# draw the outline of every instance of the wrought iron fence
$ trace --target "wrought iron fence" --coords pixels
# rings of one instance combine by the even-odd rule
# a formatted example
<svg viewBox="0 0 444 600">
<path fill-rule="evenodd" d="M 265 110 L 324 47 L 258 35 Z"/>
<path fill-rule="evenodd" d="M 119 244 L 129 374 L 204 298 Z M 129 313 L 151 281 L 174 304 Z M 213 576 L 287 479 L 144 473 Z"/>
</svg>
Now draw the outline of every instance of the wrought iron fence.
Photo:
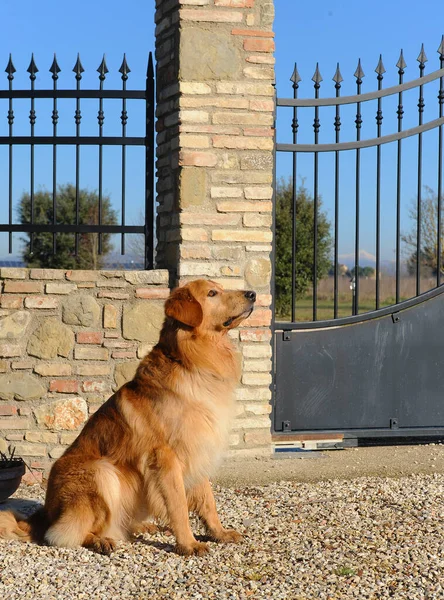
<svg viewBox="0 0 444 600">
<path fill-rule="evenodd" d="M 79 249 L 79 235 L 87 233 L 98 233 L 98 254 L 102 253 L 102 236 L 108 234 L 121 234 L 120 251 L 125 255 L 125 234 L 143 234 L 145 242 L 144 264 L 146 269 L 153 269 L 154 259 L 154 78 L 153 58 L 150 52 L 148 63 L 145 89 L 127 90 L 127 82 L 130 71 L 125 54 L 119 70 L 122 82 L 121 89 L 105 89 L 106 76 L 109 71 L 104 56 L 97 70 L 99 81 L 98 89 L 83 89 L 81 85 L 84 71 L 79 55 L 74 66 L 75 89 L 58 89 L 58 80 L 61 69 L 55 56 L 49 71 L 53 79 L 52 89 L 36 89 L 35 84 L 38 69 L 33 55 L 27 70 L 30 81 L 29 89 L 14 89 L 14 76 L 16 72 L 11 55 L 6 68 L 9 89 L 0 91 L 0 100 L 8 100 L 7 120 L 9 129 L 8 135 L 0 136 L 0 145 L 8 146 L 8 208 L 9 216 L 8 223 L 0 223 L 0 232 L 9 232 L 9 253 L 13 252 L 13 232 L 24 232 L 30 234 L 30 251 L 33 251 L 34 235 L 40 233 L 53 233 L 53 252 L 57 253 L 57 233 L 74 233 L 74 249 L 76 256 Z M 130 146 L 141 146 L 145 148 L 145 225 L 127 225 L 125 221 L 126 197 L 126 149 Z M 103 146 L 121 147 L 121 219 L 118 225 L 103 224 Z M 59 145 L 75 146 L 75 223 L 60 223 L 57 214 L 57 157 Z M 96 223 L 82 223 L 80 216 L 80 174 L 82 146 L 98 146 L 98 202 Z M 36 174 L 35 159 L 36 147 L 52 146 L 52 223 L 35 223 L 35 182 Z M 30 210 L 29 223 L 13 223 L 13 169 L 14 147 L 21 145 L 30 147 L 29 195 L 30 199 Z M 121 100 L 121 136 L 104 136 L 104 122 L 105 118 L 104 103 L 108 99 Z M 53 100 L 52 113 L 52 136 L 42 136 L 34 134 L 37 116 L 35 101 L 42 98 Z M 76 105 L 74 114 L 75 136 L 58 136 L 59 113 L 58 100 L 75 99 Z M 145 118 L 142 124 L 144 136 L 127 136 L 128 115 L 127 100 L 139 100 L 145 102 Z M 97 136 L 86 136 L 81 134 L 83 99 L 98 99 L 97 128 Z M 14 135 L 14 100 L 28 99 L 30 103 L 29 122 L 30 128 L 29 135 Z"/>
<path fill-rule="evenodd" d="M 442 217 L 443 182 L 444 68 L 444 35 L 438 50 L 440 68 L 427 75 L 424 72 L 427 59 L 423 45 L 417 59 L 419 66 L 419 78 L 404 83 L 406 65 L 402 49 L 397 64 L 398 84 L 383 90 L 383 82 L 385 70 L 381 56 L 376 68 L 377 90 L 362 94 L 363 71 L 360 59 L 354 75 L 356 82 L 356 95 L 341 96 L 341 86 L 343 79 L 338 65 L 333 78 L 335 97 L 321 98 L 320 93 L 322 78 L 317 64 L 312 80 L 314 84 L 314 98 L 304 99 L 297 97 L 301 80 L 296 64 L 292 76 L 293 98 L 277 98 L 277 106 L 292 108 L 292 143 L 276 143 L 276 152 L 292 153 L 292 256 L 291 279 L 291 311 L 288 321 L 297 322 L 296 280 L 298 270 L 296 251 L 298 243 L 297 228 L 297 193 L 298 153 L 313 153 L 313 247 L 312 284 L 313 290 L 312 321 L 318 321 L 317 289 L 318 277 L 319 159 L 319 153 L 334 153 L 334 173 L 332 183 L 334 198 L 333 268 L 334 272 L 333 311 L 334 320 L 338 318 L 338 281 L 340 273 L 338 240 L 340 219 L 339 208 L 340 152 L 352 150 L 355 154 L 354 178 L 355 184 L 354 274 L 356 274 L 352 315 L 359 314 L 360 283 L 358 274 L 360 269 L 361 149 L 376 148 L 375 206 L 376 236 L 376 277 L 375 310 L 381 309 L 380 286 L 381 263 L 381 174 L 383 167 L 381 160 L 381 146 L 391 142 L 396 142 L 396 226 L 395 271 L 396 280 L 395 303 L 400 303 L 401 247 L 401 184 L 403 139 L 417 136 L 417 176 L 416 285 L 416 297 L 421 294 L 421 257 L 424 251 L 421 224 L 421 213 L 423 201 L 423 134 L 433 129 L 438 131 L 437 145 L 435 150 L 437 195 L 436 237 L 434 250 L 436 261 L 436 287 L 441 285 L 443 276 Z M 404 107 L 403 102 L 403 93 L 418 88 L 417 115 L 417 126 L 403 130 Z M 382 136 L 383 108 L 383 99 L 392 96 L 397 98 L 396 118 L 397 122 L 397 132 Z M 371 101 L 376 101 L 376 137 L 361 140 L 361 131 L 363 122 L 362 105 Z M 314 143 L 303 144 L 298 141 L 300 110 L 309 108 L 314 111 L 313 125 Z M 345 105 L 356 105 L 354 125 L 355 133 L 354 141 L 341 141 L 341 108 Z M 331 143 L 319 143 L 319 134 L 321 127 L 320 111 L 326 107 L 334 108 L 335 114 L 333 125 L 335 141 Z M 435 118 L 424 123 L 424 85 L 439 80 Z"/>
</svg>

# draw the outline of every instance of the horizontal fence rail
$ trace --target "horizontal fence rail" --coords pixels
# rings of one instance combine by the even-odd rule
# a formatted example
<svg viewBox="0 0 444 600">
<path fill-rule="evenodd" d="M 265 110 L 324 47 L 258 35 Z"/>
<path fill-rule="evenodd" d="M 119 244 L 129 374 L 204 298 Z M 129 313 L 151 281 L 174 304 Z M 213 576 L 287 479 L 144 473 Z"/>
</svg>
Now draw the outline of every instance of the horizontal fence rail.
<svg viewBox="0 0 444 600">
<path fill-rule="evenodd" d="M 277 108 L 292 109 L 292 143 L 276 143 L 276 153 L 291 153 L 292 159 L 291 196 L 288 215 L 291 220 L 291 272 L 282 270 L 282 265 L 276 264 L 276 298 L 282 290 L 291 288 L 291 303 L 286 314 L 275 314 L 275 326 L 282 328 L 301 325 L 298 316 L 298 278 L 305 267 L 312 269 L 309 278 L 312 291 L 312 303 L 311 326 L 318 327 L 318 298 L 320 235 L 322 224 L 319 189 L 320 173 L 319 154 L 331 153 L 334 165 L 330 185 L 334 198 L 332 245 L 333 296 L 332 305 L 333 321 L 347 322 L 339 313 L 339 279 L 341 266 L 339 262 L 340 202 L 341 152 L 350 151 L 354 153 L 354 172 L 346 178 L 353 190 L 355 219 L 352 235 L 354 239 L 354 274 L 350 284 L 352 291 L 352 302 L 350 322 L 356 322 L 360 313 L 360 263 L 362 223 L 362 182 L 363 172 L 361 150 L 374 147 L 375 157 L 374 195 L 375 199 L 375 311 L 381 310 L 381 227 L 384 214 L 381 199 L 382 176 L 384 165 L 380 148 L 387 143 L 396 143 L 396 168 L 394 172 L 396 202 L 395 283 L 394 306 L 402 302 L 400 281 L 401 275 L 401 213 L 402 207 L 403 141 L 413 137 L 417 140 L 415 207 L 416 212 L 415 273 L 416 286 L 415 299 L 425 291 L 421 289 L 421 272 L 426 254 L 432 254 L 436 264 L 435 287 L 441 286 L 443 271 L 442 221 L 443 180 L 444 69 L 444 35 L 438 50 L 440 68 L 429 74 L 424 73 L 427 58 L 423 45 L 418 57 L 419 77 L 409 82 L 403 82 L 406 66 L 402 50 L 396 65 L 398 84 L 383 90 L 385 69 L 381 56 L 375 70 L 377 89 L 368 93 L 362 93 L 364 73 L 360 59 L 355 72 L 356 94 L 341 97 L 343 78 L 338 65 L 333 78 L 335 97 L 321 98 L 321 82 L 323 81 L 318 64 L 312 78 L 314 90 L 313 98 L 298 98 L 301 80 L 296 64 L 292 76 L 293 98 L 277 98 Z M 435 222 L 436 234 L 430 249 L 424 245 L 422 226 L 424 197 L 423 186 L 423 133 L 437 130 L 437 143 L 432 159 L 436 165 L 437 204 Z M 300 171 L 298 155 L 308 153 L 313 155 L 311 248 L 304 253 L 313 259 L 310 266 L 298 264 L 299 244 L 307 244 L 306 240 L 299 239 L 298 218 L 305 219 L 305 214 L 298 215 L 299 204 L 297 183 L 298 175 L 307 178 Z M 404 130 L 403 123 L 405 109 L 403 95 L 410 90 L 417 90 L 417 125 Z M 435 81 L 439 84 L 435 117 L 424 122 L 424 86 Z M 397 103 L 394 119 L 397 131 L 382 136 L 383 101 L 391 95 Z M 356 105 L 353 139 L 341 140 L 341 134 L 344 129 L 341 119 L 341 107 L 345 105 Z M 366 139 L 362 138 L 364 103 L 375 102 L 375 136 Z M 321 109 L 328 107 L 334 110 L 333 134 L 334 142 L 320 143 L 320 134 L 323 122 Z M 300 143 L 301 114 L 305 118 L 310 108 L 313 127 L 313 143 Z M 279 255 L 280 229 L 276 223 L 275 256 Z"/>
<path fill-rule="evenodd" d="M 16 72 L 11 55 L 5 70 L 8 82 L 8 89 L 0 91 L 0 102 L 5 101 L 7 105 L 8 134 L 0 137 L 0 144 L 8 147 L 8 223 L 0 223 L 0 231 L 9 233 L 8 252 L 13 253 L 12 234 L 16 232 L 29 233 L 30 255 L 34 251 L 35 235 L 49 232 L 53 237 L 52 247 L 53 255 L 57 254 L 57 234 L 73 233 L 73 253 L 78 256 L 80 234 L 97 234 L 98 255 L 103 253 L 103 236 L 109 234 L 121 234 L 120 248 L 121 254 L 125 255 L 125 234 L 140 234 L 144 236 L 144 263 L 146 270 L 154 267 L 154 106 L 155 100 L 153 59 L 150 52 L 144 90 L 127 90 L 127 82 L 130 71 L 125 54 L 119 69 L 122 83 L 120 89 L 104 90 L 108 68 L 104 56 L 97 70 L 99 82 L 97 89 L 82 89 L 81 83 L 84 71 L 79 55 L 74 66 L 75 89 L 58 89 L 58 80 L 61 69 L 55 56 L 49 71 L 52 79 L 52 89 L 35 90 L 36 74 L 38 70 L 33 54 L 28 69 L 30 84 L 29 89 L 14 89 L 14 76 Z M 145 147 L 144 212 L 144 224 L 139 226 L 128 226 L 125 221 L 127 202 L 127 161 L 126 150 L 128 146 Z M 121 177 L 120 211 L 120 224 L 105 222 L 103 182 L 103 146 L 121 146 L 120 171 Z M 58 177 L 57 168 L 58 146 L 75 146 L 74 218 L 72 223 L 61 222 L 58 200 Z M 83 222 L 80 212 L 81 197 L 80 180 L 82 146 L 96 146 L 98 150 L 98 181 L 97 204 L 88 222 Z M 37 222 L 36 211 L 36 153 L 41 146 L 52 146 L 52 215 L 48 222 Z M 14 148 L 20 146 L 30 146 L 29 198 L 29 218 L 22 219 L 23 223 L 14 223 L 13 215 L 14 199 L 13 179 L 14 173 Z M 103 101 L 109 99 L 121 100 L 120 125 L 122 135 L 104 136 L 105 111 Z M 73 116 L 75 127 L 75 136 L 58 136 L 59 116 L 58 100 L 75 99 L 75 110 Z M 97 122 L 97 136 L 82 136 L 82 100 L 93 99 L 98 101 Z M 51 117 L 52 135 L 36 135 L 35 128 L 38 116 L 35 101 L 41 99 L 53 99 Z M 128 111 L 127 100 L 143 101 L 145 105 L 144 116 L 140 124 L 141 136 L 127 136 Z M 15 135 L 15 100 L 29 100 L 29 135 Z"/>
</svg>

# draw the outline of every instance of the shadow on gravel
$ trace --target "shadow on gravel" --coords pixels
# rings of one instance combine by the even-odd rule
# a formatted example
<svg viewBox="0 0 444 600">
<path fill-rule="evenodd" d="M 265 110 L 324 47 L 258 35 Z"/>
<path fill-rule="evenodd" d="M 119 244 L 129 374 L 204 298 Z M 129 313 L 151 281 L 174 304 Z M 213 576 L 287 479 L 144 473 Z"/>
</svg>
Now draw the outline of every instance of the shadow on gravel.
<svg viewBox="0 0 444 600">
<path fill-rule="evenodd" d="M 15 498 L 11 498 L 3 502 L 0 502 L 0 511 L 13 510 L 25 515 L 31 515 L 38 509 L 42 506 L 42 504 L 33 500 Z"/>
</svg>

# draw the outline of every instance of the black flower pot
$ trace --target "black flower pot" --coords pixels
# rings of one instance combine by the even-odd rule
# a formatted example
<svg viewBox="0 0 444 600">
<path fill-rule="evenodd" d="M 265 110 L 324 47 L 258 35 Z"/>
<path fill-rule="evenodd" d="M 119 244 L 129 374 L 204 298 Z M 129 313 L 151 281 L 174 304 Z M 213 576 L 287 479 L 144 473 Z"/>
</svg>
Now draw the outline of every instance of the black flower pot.
<svg viewBox="0 0 444 600">
<path fill-rule="evenodd" d="M 15 458 L 8 461 L 0 461 L 0 502 L 2 502 L 9 498 L 17 489 L 25 472 L 25 464 L 21 458 Z"/>
</svg>

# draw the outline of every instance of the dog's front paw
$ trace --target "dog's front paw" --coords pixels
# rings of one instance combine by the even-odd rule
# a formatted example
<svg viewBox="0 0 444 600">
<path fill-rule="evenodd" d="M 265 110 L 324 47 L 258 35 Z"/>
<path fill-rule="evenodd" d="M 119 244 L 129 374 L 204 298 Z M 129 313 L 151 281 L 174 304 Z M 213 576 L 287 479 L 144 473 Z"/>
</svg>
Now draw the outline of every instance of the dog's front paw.
<svg viewBox="0 0 444 600">
<path fill-rule="evenodd" d="M 211 537 L 217 542 L 230 543 L 238 543 L 242 541 L 244 537 L 240 533 L 233 529 L 222 529 L 216 533 L 214 532 L 211 533 Z"/>
<path fill-rule="evenodd" d="M 177 554 L 184 556 L 188 556 L 193 555 L 202 556 L 207 553 L 208 553 L 210 549 L 207 543 L 206 543 L 196 541 L 191 544 L 185 545 L 177 544 L 175 548 Z"/>
</svg>

